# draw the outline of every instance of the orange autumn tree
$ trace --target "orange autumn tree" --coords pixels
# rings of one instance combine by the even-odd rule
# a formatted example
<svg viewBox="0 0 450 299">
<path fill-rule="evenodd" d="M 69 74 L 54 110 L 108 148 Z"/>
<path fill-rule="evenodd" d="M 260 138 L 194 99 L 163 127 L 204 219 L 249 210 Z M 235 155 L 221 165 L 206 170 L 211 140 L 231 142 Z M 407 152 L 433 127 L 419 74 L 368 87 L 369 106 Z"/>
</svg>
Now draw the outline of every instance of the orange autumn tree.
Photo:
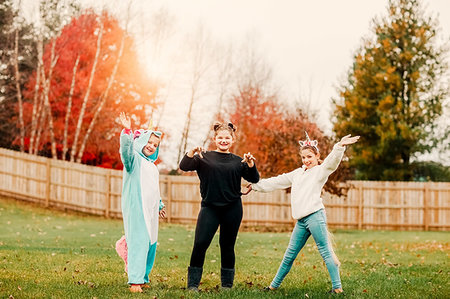
<svg viewBox="0 0 450 299">
<path fill-rule="evenodd" d="M 318 140 L 322 159 L 331 151 L 333 145 L 331 139 L 325 135 L 321 129 L 299 108 L 290 111 L 278 102 L 276 96 L 263 96 L 259 88 L 247 86 L 239 91 L 233 98 L 233 107 L 229 119 L 238 127 L 236 144 L 232 147 L 235 153 L 242 156 L 245 152 L 251 152 L 257 160 L 257 166 L 262 178 L 269 177 L 292 171 L 302 165 L 300 154 L 298 140 L 305 140 L 305 130 L 312 139 Z M 324 190 L 340 195 L 342 191 L 337 184 L 345 178 L 346 167 L 342 167 L 330 177 L 329 181 Z"/>
<path fill-rule="evenodd" d="M 138 128 L 148 121 L 148 110 L 155 107 L 156 86 L 149 80 L 137 58 L 133 40 L 114 18 L 106 13 L 99 15 L 87 10 L 84 14 L 72 19 L 71 23 L 64 27 L 59 35 L 43 47 L 41 67 L 30 77 L 24 94 L 26 99 L 24 107 L 26 117 L 29 152 L 74 161 L 106 167 L 121 168 L 118 150 L 118 135 L 121 129 L 116 120 L 118 113 L 123 110 L 132 116 L 135 127 Z"/>
</svg>

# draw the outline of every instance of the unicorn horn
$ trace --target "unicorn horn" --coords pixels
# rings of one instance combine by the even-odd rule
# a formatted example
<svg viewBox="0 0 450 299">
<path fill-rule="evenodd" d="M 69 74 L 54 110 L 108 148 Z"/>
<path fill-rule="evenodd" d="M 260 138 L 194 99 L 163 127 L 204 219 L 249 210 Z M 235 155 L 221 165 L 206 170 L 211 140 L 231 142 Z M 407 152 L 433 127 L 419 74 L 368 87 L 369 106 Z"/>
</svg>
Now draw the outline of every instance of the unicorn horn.
<svg viewBox="0 0 450 299">
<path fill-rule="evenodd" d="M 310 141 L 310 138 L 307 132 L 305 130 L 305 133 L 307 141 Z"/>
<path fill-rule="evenodd" d="M 148 130 L 152 131 L 153 129 L 153 119 L 151 118 L 149 122 L 148 129 Z"/>
</svg>

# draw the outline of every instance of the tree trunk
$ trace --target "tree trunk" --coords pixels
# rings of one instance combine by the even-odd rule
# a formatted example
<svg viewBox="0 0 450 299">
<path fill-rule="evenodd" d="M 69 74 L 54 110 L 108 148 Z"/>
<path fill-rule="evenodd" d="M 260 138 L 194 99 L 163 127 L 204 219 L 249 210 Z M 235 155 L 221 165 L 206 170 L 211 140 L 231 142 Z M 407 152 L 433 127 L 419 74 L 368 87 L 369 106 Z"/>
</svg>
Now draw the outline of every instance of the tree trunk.
<svg viewBox="0 0 450 299">
<path fill-rule="evenodd" d="M 52 75 L 53 69 L 59 59 L 58 55 L 55 59 L 55 52 L 56 40 L 54 40 L 52 44 L 50 64 L 49 71 L 49 76 L 45 81 L 45 70 L 43 66 L 42 71 L 42 76 L 44 79 L 44 105 L 48 119 L 49 126 L 48 130 L 50 134 L 51 148 L 52 158 L 57 159 L 56 143 L 54 131 L 54 127 L 51 106 L 49 100 L 49 95 L 51 84 Z"/>
<path fill-rule="evenodd" d="M 35 146 L 34 144 L 35 142 L 36 133 L 39 115 L 38 105 L 41 101 L 40 100 L 38 104 L 38 98 L 39 94 L 41 74 L 40 74 L 43 63 L 43 45 L 42 36 L 40 35 L 37 48 L 38 52 L 38 64 L 36 74 L 36 78 L 34 94 L 33 101 L 32 118 L 31 125 L 30 139 L 29 152 L 31 154 L 35 154 L 34 150 Z"/>
<path fill-rule="evenodd" d="M 36 140 L 34 143 L 34 154 L 37 155 L 39 151 L 39 146 L 41 139 L 43 129 L 44 125 L 43 124 L 45 123 L 47 115 L 46 115 L 44 107 L 44 96 L 42 93 L 40 96 L 37 122 L 36 133 Z"/>
<path fill-rule="evenodd" d="M 108 96 L 109 91 L 113 84 L 121 59 L 123 52 L 124 47 L 127 34 L 124 31 L 117 59 L 110 77 L 109 78 L 107 87 L 100 100 L 100 104 L 95 112 L 93 117 L 90 123 L 86 133 L 83 138 L 82 144 L 79 152 L 77 156 L 77 162 L 80 163 L 88 140 L 91 133 L 94 127 L 96 120 L 102 109 L 105 103 Z"/>
<path fill-rule="evenodd" d="M 45 113 L 43 108 L 44 106 L 43 101 L 44 103 L 43 94 L 40 94 L 39 97 L 38 107 L 37 111 L 36 122 L 36 127 L 35 131 L 36 133 L 36 137 L 34 142 L 34 146 L 33 153 L 36 154 L 38 153 L 41 135 L 43 129 L 43 125 L 40 125 L 45 122 Z"/>
<path fill-rule="evenodd" d="M 15 34 L 15 49 L 14 54 L 15 58 L 14 65 L 15 70 L 16 88 L 18 102 L 19 108 L 19 116 L 20 136 L 20 151 L 24 153 L 24 144 L 25 130 L 23 114 L 23 105 L 20 81 L 19 63 L 18 44 L 19 38 L 18 29 L 16 29 Z"/>
<path fill-rule="evenodd" d="M 86 107 L 89 96 L 91 90 L 94 77 L 98 60 L 100 54 L 101 44 L 103 32 L 103 24 L 104 23 L 100 22 L 100 29 L 97 41 L 97 47 L 95 56 L 90 76 L 88 85 L 84 99 L 82 105 L 79 116 L 75 133 L 74 141 L 73 142 L 71 152 L 70 161 L 75 161 L 75 157 L 77 153 L 77 146 L 83 120 Z"/>
<path fill-rule="evenodd" d="M 67 147 L 68 127 L 69 120 L 71 112 L 73 94 L 75 85 L 76 74 L 78 66 L 80 59 L 80 54 L 78 54 L 73 70 L 73 74 L 72 79 L 69 95 L 66 114 L 65 118 L 64 133 L 63 141 L 62 160 L 66 160 Z"/>
</svg>

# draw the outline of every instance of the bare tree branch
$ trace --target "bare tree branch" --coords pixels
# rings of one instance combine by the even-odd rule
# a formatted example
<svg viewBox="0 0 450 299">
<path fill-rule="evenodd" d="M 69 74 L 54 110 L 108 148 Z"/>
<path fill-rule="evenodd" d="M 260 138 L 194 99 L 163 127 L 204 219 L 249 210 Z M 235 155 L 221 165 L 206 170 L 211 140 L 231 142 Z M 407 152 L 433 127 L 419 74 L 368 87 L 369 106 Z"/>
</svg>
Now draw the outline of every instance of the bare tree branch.
<svg viewBox="0 0 450 299">
<path fill-rule="evenodd" d="M 66 155 L 68 148 L 67 149 L 68 135 L 68 127 L 70 115 L 71 115 L 72 101 L 74 90 L 77 70 L 80 59 L 80 54 L 78 54 L 77 57 L 73 70 L 72 80 L 70 89 L 65 119 L 64 131 L 63 142 L 62 159 L 64 160 L 66 159 Z"/>
<path fill-rule="evenodd" d="M 87 141 L 88 140 L 93 129 L 96 121 L 105 103 L 115 78 L 117 71 L 122 55 L 127 34 L 128 33 L 124 32 L 121 42 L 119 53 L 111 75 L 109 78 L 107 87 L 105 91 L 101 96 L 100 103 L 96 111 L 83 138 L 82 144 L 78 153 L 77 158 L 77 162 L 81 162 L 81 161 Z"/>
<path fill-rule="evenodd" d="M 194 105 L 198 98 L 200 89 L 200 84 L 208 70 L 212 65 L 211 61 L 209 60 L 211 47 L 211 43 L 209 35 L 201 24 L 197 30 L 197 34 L 195 38 L 192 42 L 193 53 L 192 66 L 192 75 L 190 85 L 190 96 L 188 110 L 180 144 L 178 153 L 177 164 L 178 165 L 184 152 L 186 152 L 192 118 L 192 110 Z"/>
<path fill-rule="evenodd" d="M 20 83 L 19 60 L 18 48 L 19 34 L 18 29 L 16 29 L 15 32 L 15 40 L 14 59 L 14 63 L 16 87 L 17 96 L 19 108 L 19 114 L 20 136 L 20 151 L 23 152 L 24 150 L 24 142 L 25 130 L 23 114 L 23 103 Z"/>
<path fill-rule="evenodd" d="M 97 42 L 97 47 L 91 72 L 88 85 L 84 99 L 82 105 L 79 116 L 75 133 L 74 141 L 73 142 L 71 152 L 70 161 L 75 161 L 75 157 L 77 153 L 77 146 L 85 111 L 88 99 L 90 94 L 98 60 L 100 54 L 101 44 L 103 33 L 103 22 L 104 21 L 100 20 L 100 25 Z"/>
<path fill-rule="evenodd" d="M 34 149 L 34 145 L 37 127 L 38 121 L 38 103 L 39 91 L 41 83 L 40 84 L 41 74 L 41 69 L 43 65 L 43 44 L 42 33 L 39 36 L 37 47 L 38 53 L 38 62 L 36 74 L 36 79 L 34 92 L 33 103 L 32 115 L 31 128 L 30 137 L 29 154 L 35 154 Z"/>
<path fill-rule="evenodd" d="M 45 79 L 45 68 L 42 66 L 41 70 L 44 86 L 44 105 L 46 112 L 47 117 L 48 115 L 49 126 L 48 130 L 50 134 L 51 144 L 51 151 L 53 159 L 57 159 L 56 143 L 54 131 L 54 127 L 51 107 L 49 99 L 49 95 L 53 70 L 60 56 L 55 57 L 55 53 L 56 39 L 54 39 L 52 43 L 51 55 L 48 79 Z"/>
</svg>

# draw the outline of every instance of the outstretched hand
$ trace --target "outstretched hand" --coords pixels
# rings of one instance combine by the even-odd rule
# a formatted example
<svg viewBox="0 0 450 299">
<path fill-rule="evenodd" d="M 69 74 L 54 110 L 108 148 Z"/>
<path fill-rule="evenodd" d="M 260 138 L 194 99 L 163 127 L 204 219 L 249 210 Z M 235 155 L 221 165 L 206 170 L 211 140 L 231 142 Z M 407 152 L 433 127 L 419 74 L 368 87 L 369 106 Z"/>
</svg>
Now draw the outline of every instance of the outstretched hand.
<svg viewBox="0 0 450 299">
<path fill-rule="evenodd" d="M 187 153 L 187 156 L 191 158 L 193 157 L 195 153 L 198 153 L 200 158 L 204 158 L 203 157 L 202 153 L 207 151 L 203 148 L 204 147 L 198 146 L 191 150 Z"/>
<path fill-rule="evenodd" d="M 243 163 L 246 162 L 250 168 L 254 166 L 254 163 L 256 160 L 250 152 L 249 152 L 245 154 L 244 155 L 244 156 L 241 162 Z"/>
<path fill-rule="evenodd" d="M 120 115 L 120 121 L 122 125 L 125 129 L 131 129 L 131 121 L 129 116 L 125 116 L 127 115 L 123 112 L 121 112 Z"/>
<path fill-rule="evenodd" d="M 246 195 L 250 193 L 252 190 L 252 184 L 249 183 L 249 184 L 245 186 L 245 187 L 241 193 L 243 194 L 241 195 Z"/>
<path fill-rule="evenodd" d="M 355 143 L 359 140 L 360 136 L 355 136 L 351 137 L 351 134 L 349 134 L 345 136 L 337 143 L 342 146 L 350 145 Z"/>
</svg>

